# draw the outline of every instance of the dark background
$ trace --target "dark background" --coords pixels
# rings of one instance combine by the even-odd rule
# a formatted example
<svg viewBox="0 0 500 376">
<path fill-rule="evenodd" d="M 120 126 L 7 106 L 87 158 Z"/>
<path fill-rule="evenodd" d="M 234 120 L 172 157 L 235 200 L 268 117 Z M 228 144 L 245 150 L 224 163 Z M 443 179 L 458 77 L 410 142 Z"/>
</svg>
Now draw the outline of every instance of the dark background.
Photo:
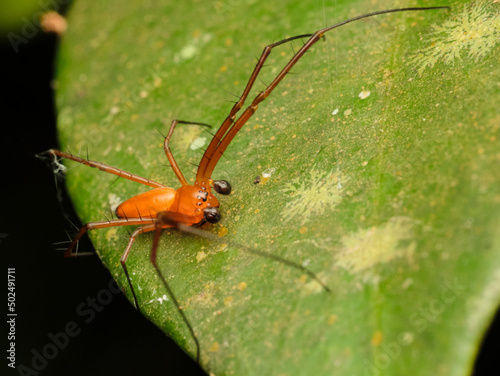
<svg viewBox="0 0 500 376">
<path fill-rule="evenodd" d="M 51 88 L 57 44 L 57 37 L 40 32 L 16 53 L 7 40 L 0 41 L 0 65 L 2 134 L 0 147 L 2 166 L 1 170 L 2 212 L 0 219 L 0 251 L 5 263 L 2 272 L 8 267 L 16 268 L 16 364 L 31 367 L 33 349 L 40 351 L 51 341 L 47 335 L 61 332 L 69 321 L 75 321 L 82 332 L 72 339 L 42 371 L 39 375 L 204 375 L 197 365 L 157 328 L 141 316 L 122 294 L 114 294 L 111 302 L 88 324 L 76 312 L 77 306 L 106 288 L 112 278 L 96 256 L 65 259 L 55 243 L 67 240 L 66 231 L 75 232 L 68 218 L 80 226 L 62 184 L 56 189 L 54 176 L 46 164 L 35 158 L 35 154 L 57 146 L 54 93 Z M 476 366 L 476 375 L 500 375 L 498 363 L 500 324 L 498 315 L 482 346 Z M 80 246 L 80 250 L 92 250 L 92 246 L 87 239 Z M 1 370 L 7 368 L 9 374 L 19 374 L 2 363 Z"/>
</svg>

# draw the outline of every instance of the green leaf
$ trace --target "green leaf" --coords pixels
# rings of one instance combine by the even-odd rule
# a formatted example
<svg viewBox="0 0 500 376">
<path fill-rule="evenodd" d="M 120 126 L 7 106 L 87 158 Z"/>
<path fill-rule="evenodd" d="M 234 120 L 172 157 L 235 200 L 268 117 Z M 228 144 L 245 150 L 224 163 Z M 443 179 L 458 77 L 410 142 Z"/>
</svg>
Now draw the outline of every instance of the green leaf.
<svg viewBox="0 0 500 376">
<path fill-rule="evenodd" d="M 220 199 L 223 218 L 219 224 L 202 226 L 206 232 L 223 235 L 218 242 L 174 231 L 164 231 L 158 256 L 160 265 L 200 341 L 202 366 L 216 374 L 331 375 L 375 375 L 428 374 L 469 375 L 481 338 L 498 306 L 500 296 L 500 154 L 498 4 L 455 2 L 451 11 L 411 12 L 379 16 L 354 23 L 328 33 L 293 69 L 236 137 L 217 166 L 213 177 L 231 181 L 234 193 Z M 173 118 L 219 125 L 229 112 L 232 96 L 221 89 L 240 95 L 263 48 L 269 43 L 317 29 L 366 12 L 391 8 L 391 3 L 339 1 L 312 5 L 308 2 L 236 0 L 178 2 L 166 1 L 137 1 L 75 2 L 59 56 L 57 87 L 61 147 L 89 157 L 176 188 L 180 186 L 167 163 L 158 129 L 165 134 Z M 196 348 L 188 330 L 149 261 L 153 234 L 143 234 L 136 239 L 127 265 L 142 308 L 147 317 L 194 356 Z M 67 184 L 83 222 L 103 220 L 111 206 L 149 188 L 121 179 L 80 165 L 68 171 Z M 124 227 L 91 231 L 90 235 L 104 264 L 108 267 L 131 300 L 131 293 L 119 261 L 129 239 Z M 171 142 L 175 156 L 186 177 L 192 181 L 201 152 L 191 145 L 210 142 L 210 136 L 197 126 L 178 126 Z M 285 265 L 244 252 L 236 244 L 245 244 L 305 265 L 334 291 L 329 295 L 307 276 Z M 295 42 L 274 49 L 262 73 L 262 82 L 269 83 L 301 44 Z M 253 184 L 268 168 L 275 171 L 266 183 Z M 258 80 L 251 98 L 264 86 Z M 422 6 L 444 5 L 425 1 Z"/>
<path fill-rule="evenodd" d="M 51 2 L 47 0 L 15 0 L 5 0 L 0 3 L 0 38 L 8 37 L 9 42 L 16 37 L 20 38 L 31 39 L 37 34 L 40 22 L 40 17 L 45 11 L 57 9 L 60 7 L 60 3 Z M 15 33 L 15 37 L 11 35 Z"/>
</svg>

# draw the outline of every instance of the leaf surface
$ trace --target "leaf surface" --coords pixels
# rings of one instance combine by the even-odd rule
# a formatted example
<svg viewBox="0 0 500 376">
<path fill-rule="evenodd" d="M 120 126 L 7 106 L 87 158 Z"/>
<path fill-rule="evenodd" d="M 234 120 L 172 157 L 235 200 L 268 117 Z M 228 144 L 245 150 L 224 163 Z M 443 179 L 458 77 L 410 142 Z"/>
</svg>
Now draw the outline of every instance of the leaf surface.
<svg viewBox="0 0 500 376">
<path fill-rule="evenodd" d="M 328 34 L 295 67 L 238 134 L 215 169 L 214 178 L 230 180 L 234 193 L 220 198 L 222 218 L 219 224 L 202 226 L 205 231 L 221 235 L 220 243 L 175 231 L 163 231 L 158 260 L 200 341 L 202 367 L 216 374 L 331 375 L 423 374 L 468 375 L 482 336 L 498 305 L 500 294 L 500 141 L 499 91 L 498 4 L 456 2 L 450 11 L 415 12 L 379 16 L 345 26 Z M 362 13 L 394 7 L 391 3 L 337 2 L 322 5 L 291 1 L 126 1 L 75 2 L 58 61 L 58 104 L 61 147 L 91 158 L 176 188 L 180 186 L 169 166 L 161 144 L 173 118 L 214 124 L 214 131 L 230 111 L 232 96 L 221 89 L 240 95 L 265 44 L 309 32 Z M 145 315 L 193 356 L 196 350 L 192 338 L 149 261 L 153 234 L 143 234 L 137 238 L 127 264 Z M 83 222 L 103 220 L 110 207 L 149 188 L 82 166 L 68 171 L 68 187 Z M 119 261 L 128 241 L 128 232 L 124 227 L 91 231 L 91 237 L 100 256 L 131 300 L 131 294 Z M 198 126 L 178 126 L 172 140 L 173 152 L 188 181 L 194 181 L 195 166 L 203 154 L 195 145 L 207 145 L 211 136 Z M 308 266 L 334 291 L 330 295 L 303 273 L 277 262 L 246 253 L 237 244 L 244 244 Z M 274 49 L 263 70 L 262 81 L 268 84 L 301 45 L 295 42 Z M 265 172 L 274 171 L 268 181 L 253 184 Z M 253 96 L 264 87 L 258 79 Z M 494 20 L 488 29 L 483 26 L 485 20 Z M 471 39 L 463 41 L 464 29 Z"/>
</svg>

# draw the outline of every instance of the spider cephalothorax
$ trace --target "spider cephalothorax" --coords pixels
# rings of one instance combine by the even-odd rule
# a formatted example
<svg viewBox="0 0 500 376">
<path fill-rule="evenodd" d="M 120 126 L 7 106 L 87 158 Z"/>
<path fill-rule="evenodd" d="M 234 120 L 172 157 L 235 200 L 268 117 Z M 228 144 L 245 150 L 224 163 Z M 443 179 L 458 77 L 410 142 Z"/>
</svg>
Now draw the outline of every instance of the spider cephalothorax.
<svg viewBox="0 0 500 376">
<path fill-rule="evenodd" d="M 184 185 L 177 189 L 175 200 L 169 211 L 174 211 L 192 217 L 192 223 L 199 223 L 204 219 L 211 223 L 215 223 L 219 221 L 221 217 L 218 208 L 220 205 L 218 200 L 211 192 L 210 186 L 207 188 L 203 188 L 197 184 L 193 185 Z"/>
</svg>

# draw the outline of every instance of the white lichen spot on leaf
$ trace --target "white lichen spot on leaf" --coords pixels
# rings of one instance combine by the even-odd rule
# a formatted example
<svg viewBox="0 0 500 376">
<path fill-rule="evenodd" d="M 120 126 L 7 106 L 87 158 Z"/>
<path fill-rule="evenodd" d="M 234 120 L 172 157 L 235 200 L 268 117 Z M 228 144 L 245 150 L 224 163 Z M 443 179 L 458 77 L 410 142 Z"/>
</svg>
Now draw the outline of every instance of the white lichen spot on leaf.
<svg viewBox="0 0 500 376">
<path fill-rule="evenodd" d="M 312 219 L 321 216 L 327 211 L 332 211 L 342 200 L 342 190 L 338 183 L 340 182 L 338 174 L 332 171 L 326 173 L 321 171 L 315 170 L 314 167 L 309 171 L 309 177 L 300 177 L 285 185 L 281 191 L 287 193 L 291 196 L 289 202 L 285 205 L 282 215 L 283 220 L 287 222 L 291 220 L 295 220 L 299 219 L 302 226 Z"/>
<path fill-rule="evenodd" d="M 110 210 L 114 213 L 116 209 L 123 200 L 120 197 L 113 193 L 109 193 L 111 194 L 108 194 L 108 202 Z"/>
<path fill-rule="evenodd" d="M 155 299 L 161 304 L 163 304 L 164 300 L 166 303 L 166 301 L 170 301 L 169 300 L 168 296 L 164 294 L 162 297 L 158 298 Z"/>
<path fill-rule="evenodd" d="M 199 150 L 205 146 L 207 142 L 207 137 L 201 136 L 203 130 L 201 126 L 193 125 L 183 125 L 184 126 L 176 128 L 175 139 L 175 144 L 177 148 L 181 148 L 181 150 L 187 151 L 188 149 L 193 150 Z"/>
<path fill-rule="evenodd" d="M 368 98 L 371 94 L 371 92 L 367 90 L 362 90 L 358 95 L 359 98 L 363 100 L 364 99 Z"/>
<path fill-rule="evenodd" d="M 413 224 L 411 219 L 406 217 L 392 217 L 389 221 L 380 226 L 360 230 L 342 237 L 341 242 L 343 245 L 343 251 L 337 256 L 336 265 L 345 269 L 354 274 L 360 274 L 364 282 L 377 282 L 379 278 L 375 267 L 381 264 L 385 264 L 395 259 L 404 257 L 411 260 L 416 247 L 416 243 L 413 239 Z"/>
<path fill-rule="evenodd" d="M 440 25 L 433 25 L 434 32 L 427 36 L 426 39 L 431 41 L 431 45 L 419 51 L 414 55 L 409 64 L 415 66 L 419 73 L 422 73 L 427 67 L 432 68 L 437 63 L 441 61 L 448 65 L 453 63 L 457 60 L 462 60 L 463 55 L 476 62 L 485 57 L 500 40 L 500 9 L 499 4 L 491 4 L 488 2 L 480 1 L 470 5 L 464 5 L 463 11 L 455 16 L 455 18 L 447 21 Z"/>
<path fill-rule="evenodd" d="M 189 41 L 181 50 L 181 51 L 174 56 L 174 62 L 178 64 L 191 59 L 200 53 L 201 48 L 207 44 L 214 36 L 210 33 L 205 33 L 195 32 L 193 36 L 195 37 Z"/>
<path fill-rule="evenodd" d="M 207 142 L 207 137 L 197 137 L 197 138 L 193 140 L 189 147 L 192 150 L 197 150 L 205 146 Z"/>
<path fill-rule="evenodd" d="M 273 174 L 275 173 L 276 169 L 274 168 L 267 168 L 262 174 L 261 184 L 263 184 L 267 183 Z"/>
</svg>

